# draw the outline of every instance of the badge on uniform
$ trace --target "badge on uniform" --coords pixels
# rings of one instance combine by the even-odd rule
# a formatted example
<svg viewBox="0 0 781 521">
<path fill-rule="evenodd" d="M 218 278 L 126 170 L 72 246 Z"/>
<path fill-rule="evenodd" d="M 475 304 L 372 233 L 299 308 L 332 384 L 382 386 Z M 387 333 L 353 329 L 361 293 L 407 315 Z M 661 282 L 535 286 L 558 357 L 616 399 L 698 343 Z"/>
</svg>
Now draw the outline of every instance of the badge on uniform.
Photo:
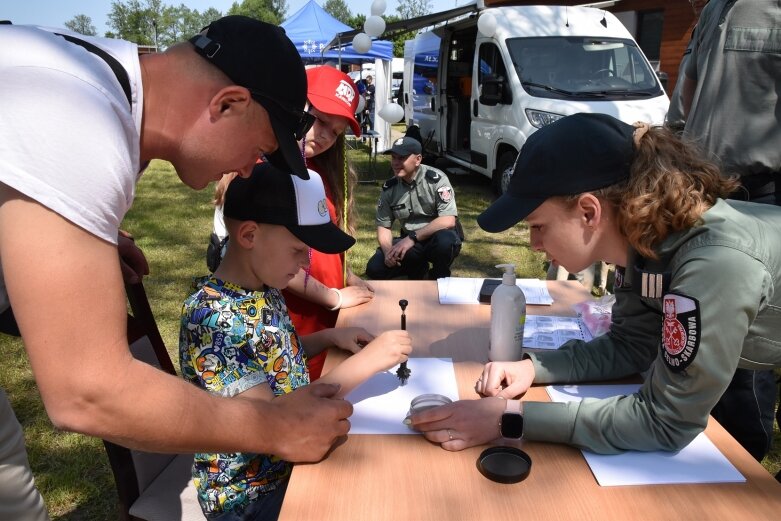
<svg viewBox="0 0 781 521">
<path fill-rule="evenodd" d="M 701 326 L 699 304 L 697 300 L 687 296 L 669 293 L 663 296 L 663 307 L 664 317 L 662 327 L 662 353 L 666 366 L 674 372 L 682 372 L 690 365 L 697 353 L 701 334 Z"/>
<path fill-rule="evenodd" d="M 623 289 L 631 287 L 626 281 L 625 276 L 625 268 L 621 266 L 616 266 L 614 276 L 614 288 L 618 289 L 619 288 Z"/>
<path fill-rule="evenodd" d="M 437 191 L 441 200 L 446 203 L 448 203 L 452 198 L 452 191 L 451 187 L 447 186 L 443 186 L 439 188 L 438 187 Z"/>
</svg>

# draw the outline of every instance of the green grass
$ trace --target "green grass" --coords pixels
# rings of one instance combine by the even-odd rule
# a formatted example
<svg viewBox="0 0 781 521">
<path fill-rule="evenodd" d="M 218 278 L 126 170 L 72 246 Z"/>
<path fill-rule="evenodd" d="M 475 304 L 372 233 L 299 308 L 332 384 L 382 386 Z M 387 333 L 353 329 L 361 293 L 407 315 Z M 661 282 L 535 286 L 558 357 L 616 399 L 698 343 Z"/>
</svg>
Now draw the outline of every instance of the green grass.
<svg viewBox="0 0 781 521">
<path fill-rule="evenodd" d="M 151 273 L 145 280 L 145 286 L 164 339 L 174 361 L 176 356 L 180 304 L 188 292 L 192 277 L 206 273 L 205 251 L 212 224 L 211 189 L 195 192 L 181 184 L 169 164 L 154 161 L 139 183 L 135 203 L 122 226 L 133 234 L 150 262 Z M 31 373 L 23 346 L 19 340 L 0 335 L 0 347 L 5 367 L 0 374 L 0 386 L 7 391 L 18 418 L 24 427 L 31 464 L 52 519 L 101 521 L 116 518 L 116 497 L 111 472 L 100 440 L 53 429 L 45 413 Z M 503 262 L 515 262 L 520 277 L 544 277 L 543 258 L 528 248 L 528 231 L 521 226 L 509 233 L 489 235 L 476 228 L 475 218 L 492 200 L 488 180 L 475 175 L 451 176 L 467 240 L 453 267 L 453 276 L 497 276 L 499 272 L 494 266 Z M 359 214 L 358 244 L 348 253 L 348 261 L 355 273 L 362 275 L 367 261 L 376 248 L 374 210 L 382 181 L 390 175 L 386 156 L 378 156 L 374 174 L 370 172 L 367 149 L 359 144 L 359 149 L 349 152 L 362 180 L 375 182 L 360 183 L 356 191 Z M 775 450 L 762 462 L 772 474 L 781 467 L 781 437 L 777 432 Z"/>
</svg>

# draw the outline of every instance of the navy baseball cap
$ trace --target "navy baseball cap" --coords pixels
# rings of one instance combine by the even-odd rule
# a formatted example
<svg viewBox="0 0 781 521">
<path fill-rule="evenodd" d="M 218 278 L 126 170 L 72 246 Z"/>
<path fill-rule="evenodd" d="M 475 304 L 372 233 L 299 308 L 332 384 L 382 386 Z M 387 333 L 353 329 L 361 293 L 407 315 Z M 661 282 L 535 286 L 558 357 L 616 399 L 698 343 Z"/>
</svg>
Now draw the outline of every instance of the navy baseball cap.
<svg viewBox="0 0 781 521">
<path fill-rule="evenodd" d="M 401 156 L 408 156 L 412 154 L 421 154 L 422 150 L 421 142 L 411 137 L 406 136 L 396 140 L 393 144 L 391 148 L 383 152 L 383 154 L 395 154 Z"/>
<path fill-rule="evenodd" d="M 197 53 L 220 70 L 237 85 L 247 88 L 253 98 L 268 112 L 271 125 L 278 142 L 278 150 L 266 157 L 271 163 L 306 180 L 308 173 L 297 140 L 303 138 L 316 119 L 304 110 L 307 102 L 307 79 L 303 63 L 297 50 L 282 28 L 244 16 L 226 16 L 213 22 L 189 40 L 194 46 Z"/>
<path fill-rule="evenodd" d="M 246 178 L 238 176 L 230 183 L 226 191 L 223 212 L 225 217 L 241 221 L 250 221 L 284 226 L 295 236 L 311 248 L 324 253 L 340 253 L 348 249 L 355 243 L 355 239 L 343 231 L 332 222 L 328 210 L 323 182 L 319 174 L 310 170 L 306 179 L 293 176 L 269 163 L 260 163 L 254 167 L 252 174 Z"/>
<path fill-rule="evenodd" d="M 500 197 L 476 219 L 482 230 L 493 233 L 504 231 L 524 219 L 549 197 L 575 195 L 607 187 L 629 178 L 631 164 L 634 157 L 633 135 L 635 127 L 606 114 L 581 113 L 565 117 L 534 132 L 525 142 L 517 159 L 507 192 Z"/>
</svg>

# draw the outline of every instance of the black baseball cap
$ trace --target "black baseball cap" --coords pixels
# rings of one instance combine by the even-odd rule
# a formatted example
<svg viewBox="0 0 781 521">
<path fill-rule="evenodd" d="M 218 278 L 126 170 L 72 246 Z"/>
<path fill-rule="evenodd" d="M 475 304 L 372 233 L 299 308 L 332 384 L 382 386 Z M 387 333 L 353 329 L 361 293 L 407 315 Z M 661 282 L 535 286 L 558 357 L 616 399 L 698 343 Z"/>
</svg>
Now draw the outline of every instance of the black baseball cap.
<svg viewBox="0 0 781 521">
<path fill-rule="evenodd" d="M 189 40 L 194 46 L 197 53 L 219 69 L 237 85 L 247 88 L 254 99 L 268 112 L 271 124 L 279 145 L 278 150 L 267 157 L 270 162 L 305 179 L 308 174 L 301 151 L 296 142 L 304 136 L 314 122 L 315 117 L 304 110 L 307 100 L 307 81 L 303 63 L 297 50 L 282 28 L 244 16 L 226 16 L 213 22 Z"/>
<path fill-rule="evenodd" d="M 525 142 L 517 159 L 507 192 L 476 218 L 479 225 L 485 231 L 494 233 L 504 231 L 524 219 L 547 199 L 554 196 L 574 195 L 607 187 L 629 178 L 631 164 L 634 157 L 633 134 L 635 127 L 606 114 L 580 113 L 565 117 L 534 132 Z"/>
<path fill-rule="evenodd" d="M 241 221 L 251 221 L 285 226 L 289 231 L 308 246 L 323 253 L 340 253 L 348 249 L 355 243 L 355 239 L 343 231 L 331 221 L 328 210 L 323 182 L 319 174 L 310 170 L 306 179 L 290 175 L 285 171 L 269 163 L 262 163 L 255 166 L 250 176 L 246 178 L 238 176 L 229 184 L 225 194 L 223 213 L 225 217 Z"/>
<path fill-rule="evenodd" d="M 401 156 L 408 156 L 412 154 L 421 154 L 422 150 L 421 143 L 417 140 L 411 137 L 406 136 L 398 139 L 394 142 L 391 148 L 384 151 L 383 154 L 395 154 Z"/>
</svg>

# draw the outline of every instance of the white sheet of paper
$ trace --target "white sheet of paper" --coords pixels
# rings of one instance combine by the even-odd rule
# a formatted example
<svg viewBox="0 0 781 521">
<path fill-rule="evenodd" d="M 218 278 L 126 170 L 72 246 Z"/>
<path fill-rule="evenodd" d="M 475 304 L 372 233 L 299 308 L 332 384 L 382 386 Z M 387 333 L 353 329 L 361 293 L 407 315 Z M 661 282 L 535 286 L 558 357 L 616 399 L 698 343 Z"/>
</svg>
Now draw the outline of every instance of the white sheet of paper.
<svg viewBox="0 0 781 521">
<path fill-rule="evenodd" d="M 458 400 L 458 391 L 452 358 L 410 358 L 406 366 L 411 370 L 411 375 L 406 385 L 402 387 L 395 373 L 397 366 L 388 371 L 376 374 L 347 395 L 345 399 L 353 404 L 354 411 L 350 419 L 351 425 L 350 434 L 420 434 L 402 423 L 408 412 L 411 400 L 419 395 L 432 393 L 446 396 L 454 401 Z"/>
<path fill-rule="evenodd" d="M 711 483 L 726 482 L 746 482 L 745 478 L 717 448 L 704 433 L 700 433 L 689 445 L 677 452 L 667 452 L 663 451 L 647 452 L 631 451 L 615 455 L 602 455 L 583 450 L 582 452 L 600 486 L 615 486 L 661 484 Z M 548 386 L 546 390 L 553 401 L 560 402 L 579 401 L 584 397 L 602 398 L 631 394 L 640 389 L 638 383 L 627 385 L 596 385 Z"/>
<path fill-rule="evenodd" d="M 445 277 L 437 279 L 439 299 L 440 304 L 479 304 L 479 294 L 484 278 Z M 534 279 L 517 279 L 516 284 L 524 293 L 527 304 L 538 305 L 551 305 L 553 302 L 544 280 Z"/>
<path fill-rule="evenodd" d="M 540 315 L 527 315 L 524 330 L 523 347 L 553 350 L 557 349 L 566 342 L 572 339 L 577 339 L 587 341 L 591 340 L 592 336 L 580 317 L 567 317 Z"/>
</svg>

